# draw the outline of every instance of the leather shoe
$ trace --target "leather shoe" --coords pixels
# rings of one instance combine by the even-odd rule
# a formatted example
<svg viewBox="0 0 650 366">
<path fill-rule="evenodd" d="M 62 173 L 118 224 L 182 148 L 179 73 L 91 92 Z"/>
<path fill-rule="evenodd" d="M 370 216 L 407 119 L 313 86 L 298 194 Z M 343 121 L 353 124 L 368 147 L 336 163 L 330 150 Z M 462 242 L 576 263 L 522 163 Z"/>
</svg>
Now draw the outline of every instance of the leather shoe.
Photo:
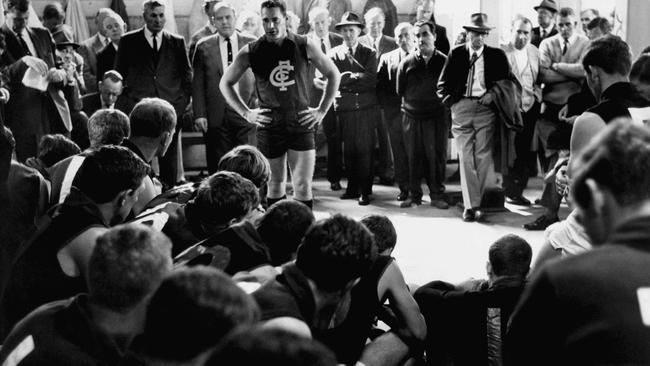
<svg viewBox="0 0 650 366">
<path fill-rule="evenodd" d="M 409 207 L 421 205 L 422 203 L 421 199 L 407 199 L 401 203 L 400 206 L 402 208 L 409 208 Z"/>
<path fill-rule="evenodd" d="M 552 218 L 547 217 L 546 215 L 543 215 L 539 217 L 534 221 L 523 225 L 523 228 L 530 231 L 539 231 L 544 230 L 549 226 L 554 223 L 559 221 L 559 218 L 556 216 Z"/>
<path fill-rule="evenodd" d="M 517 196 L 507 197 L 506 198 L 506 202 L 516 205 L 521 206 L 530 206 L 531 202 L 526 198 L 522 195 Z"/>
<path fill-rule="evenodd" d="M 462 217 L 463 221 L 467 222 L 471 222 L 475 221 L 475 215 L 473 210 L 471 209 L 465 209 L 463 212 Z"/>
<path fill-rule="evenodd" d="M 405 201 L 408 197 L 408 192 L 406 191 L 400 191 L 400 192 L 397 197 L 397 201 Z"/>
<path fill-rule="evenodd" d="M 348 193 L 350 192 L 345 192 L 344 194 L 340 196 L 340 199 L 344 200 L 351 199 L 355 199 L 359 198 L 359 196 L 358 194 Z"/>
<path fill-rule="evenodd" d="M 334 182 L 330 184 L 330 189 L 333 191 L 338 191 L 342 189 L 340 182 Z"/>
<path fill-rule="evenodd" d="M 358 204 L 361 206 L 365 206 L 370 204 L 370 200 L 369 196 L 365 194 L 361 194 L 361 195 L 358 200 Z"/>
</svg>

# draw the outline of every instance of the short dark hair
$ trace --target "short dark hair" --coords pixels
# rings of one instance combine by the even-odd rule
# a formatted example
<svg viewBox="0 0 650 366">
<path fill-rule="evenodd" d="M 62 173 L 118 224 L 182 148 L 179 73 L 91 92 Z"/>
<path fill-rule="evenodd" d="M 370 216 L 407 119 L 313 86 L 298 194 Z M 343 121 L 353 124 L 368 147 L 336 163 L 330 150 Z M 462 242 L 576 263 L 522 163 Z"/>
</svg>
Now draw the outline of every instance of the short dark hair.
<svg viewBox="0 0 650 366">
<path fill-rule="evenodd" d="M 369 215 L 361 218 L 361 223 L 365 225 L 368 230 L 373 234 L 375 243 L 376 243 L 379 254 L 389 249 L 393 249 L 396 245 L 397 237 L 396 231 L 394 225 L 388 217 L 381 215 Z"/>
<path fill-rule="evenodd" d="M 325 291 L 337 291 L 342 289 L 349 283 L 365 274 L 377 257 L 377 248 L 374 242 L 372 235 L 364 225 L 350 218 L 340 214 L 336 214 L 328 218 L 318 221 L 308 230 L 302 243 L 298 250 L 296 263 L 297 267 L 321 289 Z"/>
<path fill-rule="evenodd" d="M 234 172 L 222 171 L 214 174 L 203 181 L 197 190 L 195 198 L 189 204 L 194 215 L 206 228 L 219 228 L 233 220 L 240 220 L 253 209 L 259 205 L 259 196 L 258 191 L 251 181 Z"/>
<path fill-rule="evenodd" d="M 270 9 L 274 8 L 278 8 L 281 10 L 282 14 L 286 16 L 287 10 L 286 4 L 284 0 L 266 0 L 266 1 L 261 2 L 260 9 L 264 9 L 266 8 Z"/>
<path fill-rule="evenodd" d="M 61 134 L 49 134 L 44 136 L 40 139 L 38 153 L 38 159 L 48 168 L 62 160 L 73 155 L 79 154 L 81 151 L 79 146 L 74 142 Z"/>
<path fill-rule="evenodd" d="M 222 0 L 205 0 L 203 5 L 203 9 L 206 14 L 208 14 L 212 11 L 215 4 L 221 1 Z"/>
<path fill-rule="evenodd" d="M 564 7 L 559 10 L 558 15 L 560 17 L 575 17 L 575 12 L 572 8 L 568 7 Z"/>
<path fill-rule="evenodd" d="M 495 275 L 500 276 L 516 276 L 525 277 L 529 271 L 532 255 L 532 251 L 531 247 L 526 240 L 516 235 L 510 234 L 500 238 L 491 245 L 489 249 L 489 260 Z"/>
<path fill-rule="evenodd" d="M 130 150 L 124 147 L 112 145 L 106 145 L 99 148 L 88 153 L 84 162 L 73 181 L 73 186 L 85 194 L 96 203 L 100 204 L 109 202 L 115 198 L 120 192 L 127 190 L 136 190 L 142 183 L 142 181 L 149 171 L 149 166 L 140 158 Z"/>
<path fill-rule="evenodd" d="M 281 200 L 270 206 L 260 221 L 257 229 L 260 236 L 269 249 L 271 257 L 271 263 L 276 267 L 292 260 L 309 227 L 314 223 L 315 219 L 311 209 L 301 202 L 294 200 Z"/>
<path fill-rule="evenodd" d="M 5 6 L 7 11 L 14 11 L 25 12 L 29 10 L 30 2 L 31 4 L 30 0 L 6 0 L 6 6 Z"/>
<path fill-rule="evenodd" d="M 226 337 L 222 343 L 217 347 L 205 364 L 207 366 L 272 365 L 299 366 L 305 365 L 316 366 L 336 366 L 338 363 L 332 351 L 317 341 L 280 329 L 263 328 L 258 326 L 249 328 L 244 328 L 236 330 Z"/>
<path fill-rule="evenodd" d="M 637 80 L 641 82 L 646 84 L 650 84 L 650 54 L 642 54 L 634 63 L 631 68 L 630 75 L 630 80 L 636 81 Z"/>
<path fill-rule="evenodd" d="M 146 355 L 155 359 L 180 361 L 191 359 L 208 350 L 219 342 L 225 335 L 238 326 L 251 325 L 259 319 L 259 310 L 254 300 L 233 282 L 231 278 L 213 267 L 197 266 L 175 270 L 165 278 L 149 303 L 144 333 L 144 351 Z"/>
<path fill-rule="evenodd" d="M 145 225 L 135 224 L 126 224 L 111 228 L 105 233 L 97 238 L 96 245 L 89 261 L 88 270 L 88 282 L 89 296 L 92 301 L 101 306 L 116 312 L 125 313 L 132 309 L 153 293 L 161 283 L 163 279 L 172 268 L 171 248 L 173 243 L 163 234 Z"/>
<path fill-rule="evenodd" d="M 593 179 L 600 185 L 611 191 L 618 204 L 622 206 L 627 206 L 643 202 L 650 198 L 650 131 L 647 127 L 635 125 L 630 119 L 620 119 L 609 123 L 606 129 L 598 134 L 572 163 L 574 178 L 571 191 L 575 201 L 580 207 L 588 207 L 591 203 L 591 196 L 586 185 L 587 179 Z"/>
<path fill-rule="evenodd" d="M 587 49 L 582 61 L 585 72 L 590 73 L 589 66 L 595 66 L 599 67 L 608 74 L 618 74 L 627 76 L 631 68 L 631 52 L 627 43 L 617 36 L 607 35 L 591 42 Z"/>
<path fill-rule="evenodd" d="M 432 20 L 427 20 L 425 21 L 418 21 L 412 26 L 417 27 L 428 26 L 431 33 L 435 35 L 435 25 Z"/>
<path fill-rule="evenodd" d="M 57 2 L 53 2 L 45 5 L 43 9 L 43 18 L 44 20 L 56 18 L 59 20 L 63 21 L 65 17 L 65 12 L 61 3 Z"/>
<path fill-rule="evenodd" d="M 606 18 L 598 17 L 590 21 L 587 25 L 587 29 L 590 30 L 597 28 L 605 35 L 611 33 L 612 29 L 612 27 L 610 23 Z"/>
<path fill-rule="evenodd" d="M 88 120 L 88 134 L 91 147 L 97 147 L 105 145 L 121 145 L 123 141 L 129 137 L 131 133 L 129 118 L 125 113 L 116 109 L 100 109 L 93 113 Z"/>
<path fill-rule="evenodd" d="M 240 145 L 227 152 L 219 161 L 217 169 L 220 171 L 230 171 L 238 173 L 243 177 L 251 181 L 257 188 L 261 188 L 264 184 L 268 182 L 270 175 L 270 165 L 268 160 L 256 147 L 249 145 Z"/>
<path fill-rule="evenodd" d="M 159 98 L 144 98 L 135 105 L 129 116 L 132 136 L 153 138 L 158 137 L 165 132 L 171 132 L 175 129 L 177 116 L 173 106 L 168 102 Z"/>
</svg>

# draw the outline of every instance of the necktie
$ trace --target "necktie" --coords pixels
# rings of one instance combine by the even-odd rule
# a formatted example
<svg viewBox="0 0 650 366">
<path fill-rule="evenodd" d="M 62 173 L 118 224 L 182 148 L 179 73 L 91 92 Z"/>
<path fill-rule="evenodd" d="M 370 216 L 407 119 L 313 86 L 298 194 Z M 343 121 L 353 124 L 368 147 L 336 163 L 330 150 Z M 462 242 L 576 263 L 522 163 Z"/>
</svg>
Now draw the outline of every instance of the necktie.
<svg viewBox="0 0 650 366">
<path fill-rule="evenodd" d="M 353 49 L 350 47 L 348 48 L 350 64 L 353 65 L 354 65 L 354 60 L 353 62 L 354 58 Z"/>
<path fill-rule="evenodd" d="M 230 66 L 233 60 L 232 44 L 231 43 L 230 38 L 225 38 L 227 46 L 227 66 Z"/>
<path fill-rule="evenodd" d="M 472 91 L 474 74 L 475 70 L 475 64 L 478 58 L 477 52 L 473 52 L 470 61 L 470 67 L 468 75 L 467 84 L 466 95 L 470 97 L 472 96 Z"/>
<path fill-rule="evenodd" d="M 157 64 L 158 62 L 158 58 L 159 54 L 158 50 L 157 33 L 152 33 L 152 35 L 153 43 L 152 41 L 153 47 L 154 63 Z"/>
<path fill-rule="evenodd" d="M 564 44 L 562 52 L 563 57 L 566 54 L 568 46 L 568 40 L 566 39 L 564 39 Z"/>
<path fill-rule="evenodd" d="M 546 30 L 542 30 L 542 33 L 541 38 L 544 39 L 546 38 L 547 34 Z"/>
<path fill-rule="evenodd" d="M 17 33 L 17 35 L 19 42 L 25 53 L 25 55 L 31 56 L 31 53 L 28 46 L 25 41 L 22 35 L 22 33 Z"/>
<path fill-rule="evenodd" d="M 320 40 L 321 42 L 320 46 L 323 53 L 325 54 L 327 53 L 326 51 L 326 47 L 324 43 L 324 40 L 322 39 Z"/>
</svg>

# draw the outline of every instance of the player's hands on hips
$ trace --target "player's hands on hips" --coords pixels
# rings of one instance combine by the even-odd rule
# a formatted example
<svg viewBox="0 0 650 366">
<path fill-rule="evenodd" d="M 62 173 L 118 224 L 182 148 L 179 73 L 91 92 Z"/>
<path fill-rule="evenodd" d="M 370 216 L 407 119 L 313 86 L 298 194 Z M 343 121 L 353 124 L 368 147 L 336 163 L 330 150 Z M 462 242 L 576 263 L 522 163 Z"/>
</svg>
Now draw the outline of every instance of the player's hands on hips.
<svg viewBox="0 0 650 366">
<path fill-rule="evenodd" d="M 317 108 L 309 108 L 305 110 L 298 113 L 299 117 L 299 125 L 306 126 L 311 129 L 320 123 L 323 119 L 326 114 Z"/>
<path fill-rule="evenodd" d="M 207 118 L 201 117 L 200 118 L 196 118 L 194 121 L 194 126 L 195 130 L 201 132 L 205 133 L 207 132 L 208 124 Z"/>
<path fill-rule="evenodd" d="M 243 117 L 250 123 L 259 127 L 260 126 L 268 124 L 272 121 L 272 118 L 264 114 L 272 111 L 270 109 L 260 108 L 255 108 L 257 109 L 252 109 L 245 112 Z"/>
</svg>

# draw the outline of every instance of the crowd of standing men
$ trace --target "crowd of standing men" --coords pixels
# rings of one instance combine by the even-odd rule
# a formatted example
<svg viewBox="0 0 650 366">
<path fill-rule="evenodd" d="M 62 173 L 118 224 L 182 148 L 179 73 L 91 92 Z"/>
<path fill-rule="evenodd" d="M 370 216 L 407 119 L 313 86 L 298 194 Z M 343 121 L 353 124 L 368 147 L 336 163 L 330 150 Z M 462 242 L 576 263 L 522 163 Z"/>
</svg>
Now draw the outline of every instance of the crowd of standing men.
<svg viewBox="0 0 650 366">
<path fill-rule="evenodd" d="M 330 2 L 328 6 L 284 4 L 280 14 L 237 14 L 233 6 L 224 1 L 206 0 L 203 7 L 210 21 L 191 37 L 188 54 L 184 39 L 165 31 L 165 3 L 153 0 L 143 2 L 144 27 L 127 33 L 124 20 L 108 8 L 99 9 L 96 18 L 97 34 L 79 44 L 73 41 L 70 31 L 62 24 L 63 8 L 48 4 L 44 16 L 54 41 L 41 29 L 26 28 L 25 21 L 29 13 L 26 0 L 9 0 L 7 22 L 3 28 L 6 44 L 2 58 L 12 97 L 5 101 L 5 124 L 12 128 L 17 141 L 16 154 L 20 162 L 36 155 L 41 137 L 50 133 L 66 133 L 83 149 L 88 147 L 87 117 L 100 108 L 116 108 L 128 114 L 142 98 L 159 97 L 173 104 L 178 121 L 165 155 L 158 156 L 160 182 L 165 189 L 184 181 L 180 132 L 184 126 L 204 133 L 208 171 L 213 174 L 220 158 L 233 147 L 244 144 L 257 145 L 271 162 L 272 174 L 265 193 L 269 203 L 286 198 L 287 166 L 291 173 L 294 198 L 311 206 L 313 201 L 311 186 L 315 162 L 315 131 L 321 127 L 327 142 L 327 175 L 332 191 L 342 190 L 341 178 L 348 178 L 342 199 L 356 199 L 360 205 L 370 204 L 374 177 L 382 184 L 397 184 L 402 208 L 423 204 L 422 178 L 428 187 L 431 205 L 443 210 L 455 202 L 445 193 L 446 165 L 450 132 L 457 146 L 464 221 L 481 221 L 486 217 L 481 207 L 486 190 L 502 187 L 510 204 L 531 205 L 522 194 L 530 177 L 538 173 L 537 159 L 549 176 L 539 203 L 545 207 L 544 214 L 524 227 L 540 231 L 556 221 L 561 198 L 553 178 L 565 163 L 574 119 L 597 101 L 586 83 L 581 59 L 591 40 L 608 34 L 612 27 L 592 9 L 581 12 L 582 32 L 578 30 L 578 17 L 571 8 L 559 8 L 554 0 L 544 0 L 536 8 L 539 26 L 520 16 L 512 22 L 512 40 L 499 48 L 485 45 L 485 37 L 492 29 L 485 14 L 474 13 L 464 30 L 464 39 L 451 50 L 445 28 L 435 23 L 434 0 L 417 0 L 414 23 L 399 23 L 392 1 L 368 1 L 361 16 L 351 11 L 348 2 Z M 24 86 L 23 80 L 28 70 L 36 70 L 47 82 L 45 92 Z"/>
</svg>

